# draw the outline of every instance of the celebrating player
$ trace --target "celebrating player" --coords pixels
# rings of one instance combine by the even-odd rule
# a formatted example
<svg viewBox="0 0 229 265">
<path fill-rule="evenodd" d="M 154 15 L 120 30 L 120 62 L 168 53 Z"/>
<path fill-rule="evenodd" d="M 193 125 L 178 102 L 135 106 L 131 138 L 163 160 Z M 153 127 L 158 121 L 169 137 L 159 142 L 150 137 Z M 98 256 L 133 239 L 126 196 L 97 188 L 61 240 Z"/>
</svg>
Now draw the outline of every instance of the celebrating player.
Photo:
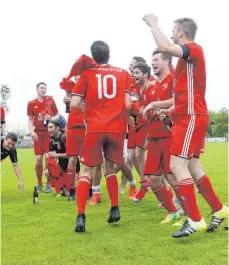
<svg viewBox="0 0 229 265">
<path fill-rule="evenodd" d="M 42 183 L 43 163 L 43 155 L 45 154 L 46 158 L 49 151 L 49 144 L 50 138 L 47 130 L 47 126 L 50 119 L 54 117 L 58 118 L 58 111 L 55 102 L 51 96 L 46 96 L 46 92 L 47 88 L 46 84 L 43 82 L 41 82 L 36 85 L 37 95 L 36 99 L 29 102 L 27 107 L 28 123 L 29 130 L 32 138 L 34 142 L 34 150 L 36 157 L 36 164 L 35 168 L 38 182 L 38 186 L 37 189 L 39 193 L 43 187 Z M 51 192 L 52 190 L 51 186 L 47 180 L 46 192 Z"/>
<path fill-rule="evenodd" d="M 188 218 L 184 223 L 183 227 L 172 235 L 175 238 L 188 236 L 198 231 L 206 230 L 207 225 L 200 212 L 196 201 L 193 178 L 197 184 L 199 191 L 212 208 L 213 212 L 212 223 L 218 227 L 224 218 L 228 216 L 228 208 L 220 202 L 213 189 L 209 179 L 201 169 L 199 165 L 199 159 L 191 157 L 200 144 L 206 133 L 209 124 L 209 120 L 207 106 L 205 99 L 206 81 L 205 59 L 202 47 L 194 42 L 195 37 L 197 30 L 197 25 L 192 19 L 188 18 L 177 19 L 174 23 L 172 38 L 174 45 L 168 39 L 162 32 L 157 23 L 157 18 L 154 14 L 144 15 L 144 20 L 150 27 L 154 38 L 159 49 L 163 52 L 180 58 L 177 65 L 174 82 L 175 99 L 153 102 L 143 111 L 146 118 L 152 109 L 161 108 L 170 108 L 167 113 L 173 111 L 174 119 L 172 134 L 170 169 L 175 176 L 179 187 L 176 193 Z"/>
<path fill-rule="evenodd" d="M 86 219 L 85 214 L 85 209 L 93 167 L 100 165 L 103 161 L 102 151 L 103 151 L 105 160 L 104 168 L 107 187 L 111 202 L 111 207 L 110 214 L 107 220 L 109 224 L 120 220 L 120 214 L 118 204 L 118 185 L 117 178 L 114 171 L 114 164 L 120 165 L 124 163 L 123 154 L 123 148 L 124 138 L 127 130 L 128 110 L 130 107 L 130 98 L 129 94 L 130 82 L 130 77 L 127 71 L 110 65 L 108 63 L 110 55 L 109 47 L 104 41 L 95 41 L 91 47 L 92 58 L 100 65 L 83 72 L 72 93 L 71 108 L 81 108 L 85 98 L 85 118 L 87 130 L 80 161 L 84 164 L 82 175 L 79 179 L 77 186 L 77 199 L 78 213 L 75 232 L 84 232 Z"/>
<path fill-rule="evenodd" d="M 17 153 L 15 146 L 16 142 L 17 144 L 18 136 L 13 132 L 9 132 L 8 134 L 7 132 L 6 138 L 1 140 L 1 161 L 8 157 L 9 156 L 13 166 L 15 173 L 18 178 L 18 187 L 22 193 L 24 190 L 24 183 L 20 167 L 18 163 L 17 154 Z"/>
</svg>

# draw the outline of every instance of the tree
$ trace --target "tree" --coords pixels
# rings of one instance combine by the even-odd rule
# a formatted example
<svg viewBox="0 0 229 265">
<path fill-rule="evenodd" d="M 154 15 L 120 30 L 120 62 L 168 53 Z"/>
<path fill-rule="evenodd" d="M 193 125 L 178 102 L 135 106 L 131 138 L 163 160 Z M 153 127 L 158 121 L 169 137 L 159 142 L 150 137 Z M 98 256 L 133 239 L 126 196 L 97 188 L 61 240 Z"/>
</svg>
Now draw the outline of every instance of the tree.
<svg viewBox="0 0 229 265">
<path fill-rule="evenodd" d="M 213 118 L 214 125 L 213 127 L 213 131 L 214 137 L 227 137 L 228 135 L 228 109 L 226 108 L 221 108 Z"/>
<path fill-rule="evenodd" d="M 4 109 L 7 115 L 10 111 L 10 109 L 7 103 L 8 100 L 11 96 L 11 91 L 10 87 L 6 84 L 1 84 L 1 105 Z"/>
</svg>

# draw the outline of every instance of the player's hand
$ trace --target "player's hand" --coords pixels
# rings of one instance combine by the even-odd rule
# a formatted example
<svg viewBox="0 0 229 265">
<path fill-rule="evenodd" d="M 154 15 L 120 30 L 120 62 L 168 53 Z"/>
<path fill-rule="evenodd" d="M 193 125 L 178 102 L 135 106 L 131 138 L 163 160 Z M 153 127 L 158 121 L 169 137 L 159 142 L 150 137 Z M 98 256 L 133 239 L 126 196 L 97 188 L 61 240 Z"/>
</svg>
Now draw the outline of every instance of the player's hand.
<svg viewBox="0 0 229 265">
<path fill-rule="evenodd" d="M 48 177 L 49 177 L 49 170 L 47 168 L 45 171 L 45 176 Z"/>
<path fill-rule="evenodd" d="M 49 114 L 45 115 L 44 119 L 49 121 L 49 119 L 50 121 L 52 117 L 50 116 L 52 115 L 47 115 Z"/>
<path fill-rule="evenodd" d="M 156 108 L 155 107 L 153 104 L 153 102 L 146 106 L 143 112 L 143 118 L 147 121 L 148 120 L 152 110 Z"/>
<path fill-rule="evenodd" d="M 63 103 L 67 104 L 65 103 L 70 103 L 70 96 L 65 96 L 63 100 Z"/>
<path fill-rule="evenodd" d="M 50 157 L 57 158 L 58 156 L 58 155 L 54 150 L 53 152 L 49 152 L 48 154 Z"/>
<path fill-rule="evenodd" d="M 140 107 L 139 113 L 137 114 L 142 115 L 143 115 L 144 110 L 145 108 L 144 107 Z"/>
<path fill-rule="evenodd" d="M 0 130 L 1 135 L 3 135 L 5 131 L 3 127 L 1 125 Z"/>
<path fill-rule="evenodd" d="M 147 14 L 143 16 L 143 19 L 149 27 L 153 26 L 153 25 L 157 24 L 158 20 L 158 17 L 156 15 L 152 14 Z"/>
<path fill-rule="evenodd" d="M 38 135 L 34 132 L 32 132 L 31 135 L 32 140 L 37 141 L 38 139 Z"/>
<path fill-rule="evenodd" d="M 20 191 L 21 192 L 25 191 L 24 190 L 24 182 L 22 180 L 18 180 L 18 188 Z"/>
</svg>

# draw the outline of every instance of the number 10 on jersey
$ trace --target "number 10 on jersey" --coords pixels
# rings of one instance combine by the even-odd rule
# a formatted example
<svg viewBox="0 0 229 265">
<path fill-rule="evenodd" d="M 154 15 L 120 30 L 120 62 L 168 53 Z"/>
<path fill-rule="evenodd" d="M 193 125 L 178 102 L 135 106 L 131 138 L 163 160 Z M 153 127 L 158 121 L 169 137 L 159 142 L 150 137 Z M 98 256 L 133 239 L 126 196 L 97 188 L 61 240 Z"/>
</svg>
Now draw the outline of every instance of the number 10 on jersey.
<svg viewBox="0 0 229 265">
<path fill-rule="evenodd" d="M 117 93 L 117 86 L 116 77 L 113 75 L 105 75 L 103 78 L 101 74 L 96 74 L 97 79 L 98 83 L 98 98 L 101 99 L 104 97 L 108 99 L 111 99 L 115 97 Z M 108 94 L 108 87 L 107 80 L 110 79 L 112 80 L 112 89 L 111 87 L 112 93 L 110 94 Z"/>
</svg>

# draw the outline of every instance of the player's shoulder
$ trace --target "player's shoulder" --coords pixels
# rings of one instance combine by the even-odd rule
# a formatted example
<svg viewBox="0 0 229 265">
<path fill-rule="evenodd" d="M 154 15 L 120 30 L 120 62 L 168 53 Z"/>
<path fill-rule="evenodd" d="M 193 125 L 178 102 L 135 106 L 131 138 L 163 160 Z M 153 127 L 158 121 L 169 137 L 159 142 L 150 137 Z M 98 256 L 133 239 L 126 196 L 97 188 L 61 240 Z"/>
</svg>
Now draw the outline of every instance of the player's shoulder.
<svg viewBox="0 0 229 265">
<path fill-rule="evenodd" d="M 44 100 L 55 100 L 52 98 L 54 97 L 50 95 L 46 95 L 44 98 Z"/>
<path fill-rule="evenodd" d="M 28 103 L 28 105 L 32 105 L 36 104 L 37 100 L 38 99 L 32 99 L 34 100 L 30 100 Z"/>
<path fill-rule="evenodd" d="M 203 50 L 202 46 L 194 42 L 189 43 L 185 44 L 187 46 L 191 49 L 193 49 L 201 51 Z"/>
<path fill-rule="evenodd" d="M 64 133 L 62 133 L 60 137 L 63 142 L 66 142 L 66 134 Z"/>
</svg>

